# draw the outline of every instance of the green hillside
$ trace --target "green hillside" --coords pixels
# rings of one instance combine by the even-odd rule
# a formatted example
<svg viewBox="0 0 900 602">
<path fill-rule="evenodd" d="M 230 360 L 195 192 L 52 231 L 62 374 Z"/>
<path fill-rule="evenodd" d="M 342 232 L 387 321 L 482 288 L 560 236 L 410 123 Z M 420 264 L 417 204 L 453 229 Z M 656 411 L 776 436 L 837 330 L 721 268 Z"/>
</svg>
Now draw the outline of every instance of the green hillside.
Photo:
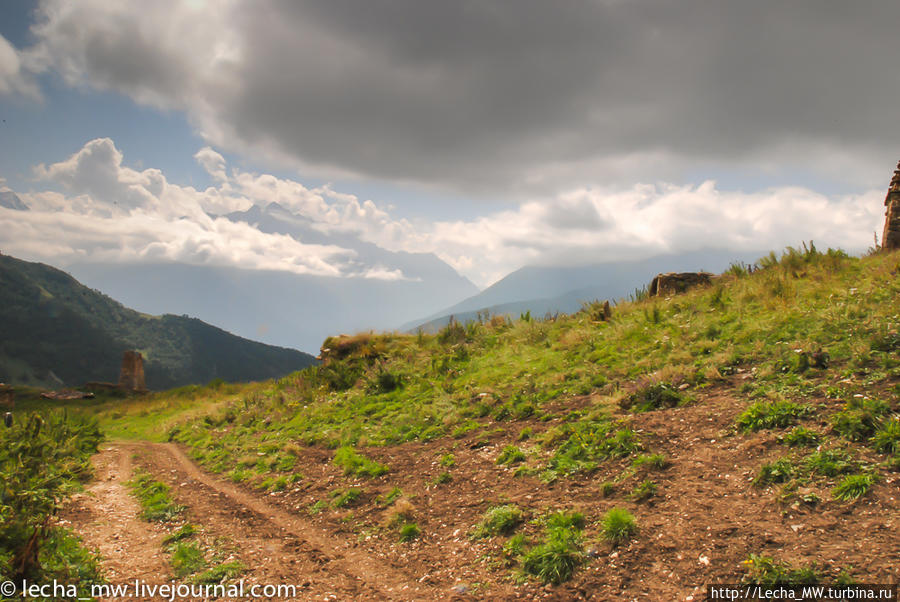
<svg viewBox="0 0 900 602">
<path fill-rule="evenodd" d="M 116 381 L 123 350 L 138 349 L 144 355 L 147 386 L 154 390 L 214 380 L 243 381 L 276 377 L 315 364 L 313 356 L 295 350 L 270 346 L 240 338 L 196 319 L 173 315 L 153 316 L 139 313 L 94 290 L 89 289 L 64 272 L 43 264 L 26 262 L 7 256 L 0 256 L 0 380 L 7 383 L 53 386 L 61 381 L 67 386 L 77 386 L 89 381 Z"/>
<path fill-rule="evenodd" d="M 123 439 L 158 460 L 157 451 L 183 449 L 234 499 L 262 500 L 320 533 L 333 534 L 340 554 L 349 550 L 404 572 L 396 586 L 435 588 L 417 599 L 445 599 L 448 592 L 471 592 L 476 599 L 699 599 L 706 584 L 896 583 L 900 541 L 896 536 L 900 458 L 900 253 L 881 253 L 855 259 L 839 251 L 818 252 L 811 246 L 761 258 L 754 270 L 737 264 L 710 284 L 669 298 L 638 298 L 614 306 L 611 319 L 604 319 L 599 301 L 572 315 L 545 320 L 493 318 L 466 325 L 452 323 L 434 335 L 362 334 L 329 338 L 323 343 L 323 363 L 275 380 L 244 385 L 190 387 L 117 403 L 101 400 L 77 410 L 95 415 L 108 436 Z M 182 504 L 200 504 L 201 493 L 183 477 L 173 477 Z M 148 467 L 163 477 L 180 464 L 173 460 Z"/>
</svg>

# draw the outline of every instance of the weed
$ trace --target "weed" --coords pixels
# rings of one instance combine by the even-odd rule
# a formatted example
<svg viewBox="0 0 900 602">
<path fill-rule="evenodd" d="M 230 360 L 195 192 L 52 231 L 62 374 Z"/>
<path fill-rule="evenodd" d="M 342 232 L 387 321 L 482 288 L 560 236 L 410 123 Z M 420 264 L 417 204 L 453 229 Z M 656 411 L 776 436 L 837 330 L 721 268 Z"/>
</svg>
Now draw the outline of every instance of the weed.
<svg viewBox="0 0 900 602">
<path fill-rule="evenodd" d="M 872 437 L 882 421 L 882 417 L 889 412 L 889 407 L 884 401 L 865 398 L 855 398 L 846 404 L 843 410 L 835 414 L 832 418 L 832 426 L 835 431 L 851 441 L 862 441 Z"/>
<path fill-rule="evenodd" d="M 797 470 L 793 463 L 787 458 L 781 458 L 773 462 L 762 465 L 759 472 L 752 482 L 756 487 L 763 487 L 773 483 L 783 483 L 791 479 L 796 474 Z"/>
<path fill-rule="evenodd" d="M 432 481 L 433 484 L 438 485 L 447 483 L 452 481 L 452 476 L 449 472 L 445 471 L 436 476 Z"/>
<path fill-rule="evenodd" d="M 337 489 L 330 494 L 333 499 L 332 503 L 334 507 L 339 508 L 345 507 L 350 505 L 358 499 L 363 493 L 363 489 L 352 487 L 345 490 Z"/>
<path fill-rule="evenodd" d="M 600 487 L 601 495 L 604 497 L 608 497 L 612 496 L 615 492 L 616 487 L 614 483 L 608 481 L 601 484 Z"/>
<path fill-rule="evenodd" d="M 195 576 L 192 581 L 198 584 L 216 584 L 221 583 L 226 580 L 233 579 L 238 576 L 246 570 L 245 566 L 238 561 L 232 561 L 217 565 Z"/>
<path fill-rule="evenodd" d="M 650 480 L 645 480 L 635 487 L 631 494 L 633 500 L 638 502 L 646 500 L 656 494 L 657 484 Z"/>
<path fill-rule="evenodd" d="M 177 542 L 172 550 L 171 559 L 171 564 L 174 572 L 177 577 L 183 577 L 187 575 L 195 573 L 206 566 L 203 550 L 196 543 L 190 542 Z"/>
<path fill-rule="evenodd" d="M 780 428 L 789 426 L 795 423 L 797 419 L 811 413 L 811 408 L 788 401 L 781 400 L 779 401 L 754 403 L 738 416 L 736 423 L 739 429 L 746 431 L 754 431 L 763 429 Z"/>
<path fill-rule="evenodd" d="M 453 466 L 456 464 L 454 456 L 451 452 L 441 457 L 439 462 L 441 466 L 448 468 Z"/>
<path fill-rule="evenodd" d="M 378 497 L 377 501 L 379 505 L 386 506 L 393 504 L 396 500 L 400 498 L 403 494 L 402 490 L 398 487 L 393 487 L 388 493 Z"/>
<path fill-rule="evenodd" d="M 399 540 L 402 542 L 408 542 L 420 537 L 421 531 L 417 524 L 413 523 L 406 523 L 401 526 L 399 533 Z"/>
<path fill-rule="evenodd" d="M 546 583 L 558 584 L 568 580 L 584 559 L 581 541 L 582 534 L 580 525 L 584 524 L 584 517 L 578 513 L 567 514 L 562 512 L 552 515 L 547 521 L 547 532 L 541 543 L 531 548 L 523 556 L 522 567 L 525 572 L 537 577 Z"/>
<path fill-rule="evenodd" d="M 507 535 L 513 532 L 523 519 L 522 512 L 516 505 L 509 504 L 507 505 L 495 506 L 488 509 L 483 516 L 481 521 L 476 524 L 470 536 L 473 539 L 479 539 L 497 535 Z"/>
<path fill-rule="evenodd" d="M 389 471 L 389 467 L 360 454 L 350 446 L 344 446 L 336 450 L 333 462 L 336 465 L 343 468 L 345 475 L 349 475 L 375 477 L 385 474 Z"/>
<path fill-rule="evenodd" d="M 517 446 L 509 445 L 504 447 L 497 459 L 495 463 L 502 465 L 509 465 L 524 462 L 526 458 L 525 454 Z"/>
<path fill-rule="evenodd" d="M 882 453 L 895 455 L 900 453 L 900 418 L 894 417 L 893 419 L 887 420 L 883 423 L 873 436 L 870 441 L 875 449 Z"/>
<path fill-rule="evenodd" d="M 516 534 L 509 538 L 502 548 L 505 556 L 512 558 L 522 555 L 527 544 L 527 537 L 523 534 Z"/>
<path fill-rule="evenodd" d="M 742 580 L 742 583 L 769 586 L 815 584 L 821 580 L 821 574 L 813 567 L 792 568 L 789 564 L 777 562 L 770 557 L 754 554 L 750 554 L 748 558 L 744 563 L 747 573 Z"/>
<path fill-rule="evenodd" d="M 622 409 L 638 412 L 643 412 L 661 408 L 670 408 L 685 404 L 690 399 L 669 383 L 653 383 L 641 388 L 620 400 L 619 404 Z"/>
<path fill-rule="evenodd" d="M 627 510 L 623 508 L 613 508 L 606 513 L 602 519 L 602 537 L 613 544 L 618 544 L 623 542 L 630 538 L 637 532 L 638 528 L 637 523 L 633 515 Z"/>
<path fill-rule="evenodd" d="M 166 545 L 186 539 L 193 536 L 199 531 L 198 527 L 187 522 L 174 532 L 165 537 L 162 543 Z"/>
<path fill-rule="evenodd" d="M 820 434 L 801 426 L 797 426 L 790 431 L 779 437 L 779 441 L 784 444 L 793 447 L 801 446 L 806 447 L 814 447 L 820 443 L 822 438 Z"/>
<path fill-rule="evenodd" d="M 663 470 L 670 466 L 670 461 L 662 454 L 657 453 L 653 454 L 645 454 L 639 455 L 632 460 L 632 464 L 635 468 L 646 467 L 657 470 Z"/>
<path fill-rule="evenodd" d="M 142 508 L 141 517 L 145 521 L 162 522 L 174 519 L 183 511 L 183 507 L 174 503 L 169 496 L 170 487 L 162 482 L 154 480 L 150 474 L 143 471 L 138 470 L 127 484 L 138 499 Z"/>
<path fill-rule="evenodd" d="M 806 466 L 811 472 L 828 477 L 832 477 L 853 471 L 856 467 L 856 463 L 852 461 L 850 454 L 842 450 L 824 450 L 813 453 L 806 457 L 805 462 Z"/>
<path fill-rule="evenodd" d="M 867 494 L 871 487 L 878 479 L 877 475 L 869 473 L 853 474 L 845 476 L 843 480 L 832 489 L 832 494 L 835 499 L 845 501 L 851 501 L 860 498 Z"/>
</svg>

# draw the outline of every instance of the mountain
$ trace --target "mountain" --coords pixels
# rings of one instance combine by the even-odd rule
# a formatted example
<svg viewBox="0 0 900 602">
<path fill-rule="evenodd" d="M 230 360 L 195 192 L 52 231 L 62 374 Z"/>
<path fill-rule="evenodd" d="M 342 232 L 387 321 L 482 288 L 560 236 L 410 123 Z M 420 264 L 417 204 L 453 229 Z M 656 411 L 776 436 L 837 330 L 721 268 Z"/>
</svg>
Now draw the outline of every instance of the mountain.
<svg viewBox="0 0 900 602">
<path fill-rule="evenodd" d="M 316 351 L 327 336 L 361 331 L 390 329 L 416 315 L 427 315 L 477 292 L 477 287 L 433 254 L 392 252 L 347 234 L 323 234 L 310 227 L 308 220 L 272 203 L 265 208 L 254 207 L 245 212 L 229 214 L 227 219 L 246 222 L 265 232 L 290 235 L 305 243 L 338 245 L 356 251 L 358 275 L 341 278 L 293 274 L 286 272 L 166 263 L 129 265 L 92 263 L 71 264 L 67 268 L 81 281 L 108 294 L 141 311 L 152 313 L 189 313 L 239 335 L 272 344 Z M 401 270 L 404 279 L 386 280 L 362 276 L 370 269 Z"/>
<path fill-rule="evenodd" d="M 451 316 L 463 323 L 477 318 L 478 312 L 488 312 L 492 315 L 517 315 L 529 311 L 537 317 L 549 313 L 571 313 L 578 310 L 583 302 L 599 299 L 615 300 L 623 298 L 649 283 L 656 274 L 671 271 L 702 271 L 721 272 L 734 262 L 750 263 L 761 256 L 763 252 L 739 252 L 720 250 L 703 250 L 683 254 L 659 256 L 643 260 L 599 263 L 590 265 L 561 267 L 527 266 L 513 272 L 478 294 L 424 318 L 406 323 L 398 328 L 402 331 L 411 331 L 420 328 L 429 333 L 445 326 Z"/>
<path fill-rule="evenodd" d="M 10 209 L 25 211 L 29 210 L 29 207 L 11 190 L 0 190 L 0 206 Z"/>
<path fill-rule="evenodd" d="M 0 255 L 0 381 L 18 384 L 62 384 L 76 386 L 88 381 L 117 381 L 123 350 L 136 349 L 144 354 L 147 386 L 152 389 L 162 389 L 194 383 L 204 383 L 217 378 L 229 381 L 258 380 L 280 376 L 316 363 L 312 356 L 295 350 L 271 346 L 241 338 L 194 318 L 172 315 L 155 316 L 139 313 L 106 296 L 81 284 L 67 273 L 44 264 L 28 262 Z"/>
</svg>

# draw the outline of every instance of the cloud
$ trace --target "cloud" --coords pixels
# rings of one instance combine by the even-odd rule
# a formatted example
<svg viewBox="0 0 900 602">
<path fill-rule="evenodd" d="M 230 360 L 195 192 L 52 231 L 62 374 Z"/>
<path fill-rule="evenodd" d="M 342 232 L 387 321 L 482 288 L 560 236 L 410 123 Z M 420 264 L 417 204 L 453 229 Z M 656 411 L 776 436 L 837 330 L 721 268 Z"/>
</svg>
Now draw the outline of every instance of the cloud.
<svg viewBox="0 0 900 602">
<path fill-rule="evenodd" d="M 310 188 L 290 179 L 228 167 L 222 155 L 208 146 L 195 155 L 215 176 L 215 185 L 201 191 L 169 182 L 160 170 L 130 168 L 110 138 L 91 141 L 65 160 L 35 169 L 49 188 L 20 195 L 33 211 L 21 212 L 0 208 L 0 243 L 6 253 L 67 264 L 75 261 L 134 262 L 164 261 L 282 271 L 325 276 L 409 280 L 400 270 L 382 261 L 369 261 L 357 249 L 361 240 L 391 251 L 417 253 L 432 252 L 478 284 L 485 285 L 527 264 L 568 265 L 632 259 L 711 248 L 762 252 L 813 239 L 817 244 L 857 252 L 866 249 L 883 219 L 883 188 L 852 195 L 826 195 L 801 187 L 780 187 L 749 193 L 721 189 L 713 180 L 698 185 L 644 184 L 614 188 L 573 187 L 566 193 L 535 197 L 516 207 L 491 211 L 470 220 L 406 221 L 373 202 L 326 187 Z M 254 224 L 226 219 L 221 213 L 256 206 L 276 211 L 272 203 L 282 206 L 282 218 L 298 222 L 300 231 L 319 235 L 312 240 L 339 241 L 321 245 L 259 230 Z"/>
<path fill-rule="evenodd" d="M 0 208 L 0 229 L 5 252 L 35 258 L 53 259 L 64 264 L 78 261 L 121 262 L 177 262 L 206 265 L 217 265 L 338 277 L 354 275 L 358 268 L 354 251 L 333 245 L 308 244 L 285 235 L 264 233 L 247 224 L 209 215 L 208 208 L 235 198 L 226 183 L 219 188 L 202 191 L 169 183 L 161 172 L 155 169 L 135 170 L 123 165 L 123 157 L 111 139 L 104 138 L 91 141 L 65 161 L 35 168 L 37 175 L 50 184 L 60 185 L 65 192 L 46 190 L 22 194 L 33 210 L 26 214 Z M 208 160 L 214 151 L 205 148 L 201 155 Z M 384 273 L 384 279 L 396 279 L 398 274 Z"/>
<path fill-rule="evenodd" d="M 9 42 L 6 38 L 0 35 L 0 95 L 21 96 L 33 100 L 41 100 L 42 96 L 32 76 L 24 66 L 19 53 Z"/>
<path fill-rule="evenodd" d="M 859 185 L 876 185 L 885 153 L 895 157 L 900 136 L 900 79 L 896 78 L 896 33 L 900 4 L 873 0 L 853 4 L 816 0 L 727 3 L 594 0 L 561 4 L 542 0 L 431 2 L 401 0 L 375 5 L 357 0 L 261 0 L 128 2 L 41 0 L 33 62 L 61 73 L 71 84 L 118 91 L 148 105 L 186 111 L 207 140 L 215 147 L 277 159 L 324 177 L 347 174 L 448 186 L 469 191 L 553 193 L 576 186 L 688 179 L 699 171 L 738 169 L 763 176 L 800 170 Z"/>
</svg>

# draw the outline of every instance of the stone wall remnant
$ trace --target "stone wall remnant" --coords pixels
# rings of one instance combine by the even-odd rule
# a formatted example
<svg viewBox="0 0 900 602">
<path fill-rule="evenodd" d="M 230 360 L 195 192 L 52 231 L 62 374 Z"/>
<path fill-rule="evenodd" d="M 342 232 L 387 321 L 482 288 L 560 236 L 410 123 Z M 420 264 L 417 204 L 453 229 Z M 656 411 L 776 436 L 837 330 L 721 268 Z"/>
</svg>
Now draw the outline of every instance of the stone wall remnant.
<svg viewBox="0 0 900 602">
<path fill-rule="evenodd" d="M 121 390 L 130 391 L 147 391 L 146 387 L 142 354 L 137 351 L 129 351 L 124 351 L 118 386 Z"/>
<path fill-rule="evenodd" d="M 889 250 L 900 249 L 900 163 L 899 161 L 897 167 L 893 174 L 884 203 L 886 208 L 885 222 L 881 246 L 883 250 Z"/>
<path fill-rule="evenodd" d="M 700 285 L 710 284 L 712 280 L 712 274 L 705 272 L 685 272 L 681 273 L 671 272 L 669 273 L 662 273 L 653 278 L 648 292 L 650 296 L 665 296 L 682 293 L 692 287 Z"/>
</svg>

